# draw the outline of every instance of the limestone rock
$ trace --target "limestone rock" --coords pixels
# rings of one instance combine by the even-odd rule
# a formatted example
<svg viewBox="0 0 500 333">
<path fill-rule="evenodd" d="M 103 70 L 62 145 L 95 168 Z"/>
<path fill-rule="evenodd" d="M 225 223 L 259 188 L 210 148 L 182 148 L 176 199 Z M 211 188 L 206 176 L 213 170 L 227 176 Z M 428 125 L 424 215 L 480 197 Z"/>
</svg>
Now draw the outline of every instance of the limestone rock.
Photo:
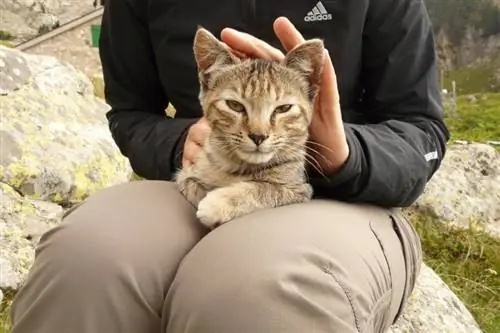
<svg viewBox="0 0 500 333">
<path fill-rule="evenodd" d="M 387 333 L 435 333 L 442 332 L 465 333 L 480 333 L 482 332 L 474 318 L 465 306 L 432 269 L 423 264 L 413 293 L 402 315 Z"/>
<path fill-rule="evenodd" d="M 62 63 L 51 57 L 24 54 L 16 50 L 0 47 L 0 64 L 5 64 L 0 73 L 0 106 L 2 113 L 0 124 L 0 139 L 2 143 L 0 154 L 0 181 L 9 185 L 27 197 L 68 205 L 79 202 L 100 188 L 126 181 L 130 178 L 131 170 L 128 161 L 121 155 L 111 136 L 105 115 L 109 108 L 102 100 L 95 98 L 93 85 L 88 78 L 69 65 Z"/>
<path fill-rule="evenodd" d="M 16 50 L 0 47 L 0 108 L 2 112 L 0 120 L 0 242 L 0 288 L 17 288 L 24 280 L 34 258 L 34 248 L 42 234 L 50 228 L 60 223 L 64 208 L 79 202 L 99 189 L 129 180 L 132 174 L 128 161 L 120 153 L 111 136 L 105 115 L 109 107 L 101 100 L 95 97 L 93 85 L 87 77 L 70 66 L 50 57 L 25 54 Z"/>
<path fill-rule="evenodd" d="M 476 143 L 458 144 L 448 146 L 447 152 L 440 168 L 428 184 L 423 195 L 415 203 L 413 209 L 432 213 L 441 220 L 463 227 L 468 227 L 472 223 L 478 222 L 485 223 L 482 227 L 493 235 L 500 236 L 500 153 L 491 145 Z"/>
<path fill-rule="evenodd" d="M 32 200 L 23 197 L 12 188 L 6 184 L 0 182 L 0 248 L 2 249 L 0 257 L 0 288 L 6 288 L 15 289 L 23 282 L 34 259 L 34 247 L 38 242 L 42 234 L 50 228 L 59 224 L 64 210 L 59 205 L 48 202 Z"/>
<path fill-rule="evenodd" d="M 15 36 L 18 41 L 26 40 L 35 36 L 47 29 L 60 25 L 86 14 L 94 9 L 92 1 L 86 0 L 0 0 L 0 9 L 1 13 L 0 26 L 0 30 L 5 31 Z"/>
</svg>

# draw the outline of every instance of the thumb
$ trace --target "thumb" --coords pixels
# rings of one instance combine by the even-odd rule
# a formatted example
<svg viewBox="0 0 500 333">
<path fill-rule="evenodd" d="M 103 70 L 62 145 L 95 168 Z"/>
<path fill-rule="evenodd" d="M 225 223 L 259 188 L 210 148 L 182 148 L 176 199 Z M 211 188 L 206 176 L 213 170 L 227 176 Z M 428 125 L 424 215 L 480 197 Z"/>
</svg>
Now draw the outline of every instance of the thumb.
<svg viewBox="0 0 500 333">
<path fill-rule="evenodd" d="M 322 75 L 321 91 L 319 97 L 320 101 L 319 110 L 319 116 L 324 122 L 330 123 L 333 121 L 338 124 L 342 122 L 342 119 L 340 109 L 340 98 L 339 96 L 337 79 L 331 58 L 327 49 L 325 49 L 325 55 L 324 59 L 325 63 Z M 326 110 L 327 114 L 324 114 Z"/>
</svg>

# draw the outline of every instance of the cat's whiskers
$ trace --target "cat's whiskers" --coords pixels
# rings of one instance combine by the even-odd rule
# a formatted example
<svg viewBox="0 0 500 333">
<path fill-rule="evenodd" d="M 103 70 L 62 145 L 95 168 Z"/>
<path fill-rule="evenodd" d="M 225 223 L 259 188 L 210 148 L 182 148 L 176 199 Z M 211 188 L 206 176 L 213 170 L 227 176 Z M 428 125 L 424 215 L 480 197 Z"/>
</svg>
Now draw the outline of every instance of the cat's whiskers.
<svg viewBox="0 0 500 333">
<path fill-rule="evenodd" d="M 321 148 L 322 148 L 329 151 L 329 152 L 334 153 L 334 152 L 331 148 L 319 143 L 309 140 L 305 141 L 309 144 L 313 144 L 320 147 Z"/>
<path fill-rule="evenodd" d="M 289 142 L 291 143 L 288 143 L 292 148 L 294 148 L 287 152 L 294 153 L 298 153 L 303 155 L 308 163 L 322 176 L 326 178 L 326 176 L 322 171 L 321 165 L 317 159 L 307 151 L 307 149 L 312 150 L 317 154 L 328 162 L 328 159 L 318 152 L 309 147 L 305 146 L 293 142 Z"/>
</svg>

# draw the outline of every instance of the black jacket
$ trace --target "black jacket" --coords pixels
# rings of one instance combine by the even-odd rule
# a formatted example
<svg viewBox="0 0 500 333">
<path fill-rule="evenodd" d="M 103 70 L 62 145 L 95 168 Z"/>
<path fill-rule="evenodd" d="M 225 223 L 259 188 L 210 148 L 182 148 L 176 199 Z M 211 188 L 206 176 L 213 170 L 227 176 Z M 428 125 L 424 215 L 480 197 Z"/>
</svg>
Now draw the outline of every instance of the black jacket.
<svg viewBox="0 0 500 333">
<path fill-rule="evenodd" d="M 218 35 L 224 27 L 232 27 L 249 33 L 281 48 L 272 28 L 273 20 L 279 16 L 287 16 L 306 38 L 322 37 L 330 53 L 337 73 L 342 111 L 350 152 L 347 162 L 341 171 L 327 179 L 311 174 L 310 179 L 317 196 L 389 206 L 406 206 L 414 202 L 441 163 L 449 133 L 444 123 L 437 71 L 434 38 L 430 20 L 422 0 L 274 0 L 148 0 L 107 0 L 104 11 L 99 49 L 104 73 L 106 101 L 111 107 L 108 117 L 113 138 L 137 174 L 145 178 L 169 180 L 180 165 L 183 146 L 188 129 L 202 114 L 198 97 L 199 86 L 192 49 L 193 39 L 197 26 L 201 25 Z M 168 118 L 164 111 L 170 102 L 177 111 L 174 119 Z"/>
</svg>

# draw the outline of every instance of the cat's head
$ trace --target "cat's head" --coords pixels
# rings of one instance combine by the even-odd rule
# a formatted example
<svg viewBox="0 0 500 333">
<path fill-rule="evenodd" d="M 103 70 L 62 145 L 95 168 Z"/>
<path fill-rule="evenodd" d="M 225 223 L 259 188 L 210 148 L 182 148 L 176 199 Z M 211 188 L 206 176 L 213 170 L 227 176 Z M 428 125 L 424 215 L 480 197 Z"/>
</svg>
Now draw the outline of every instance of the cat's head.
<svg viewBox="0 0 500 333">
<path fill-rule="evenodd" d="M 308 129 L 313 113 L 313 106 L 318 92 L 323 68 L 324 50 L 323 42 L 318 39 L 309 40 L 289 52 L 282 62 L 251 59 L 240 59 L 231 53 L 229 49 L 207 30 L 198 28 L 194 41 L 194 53 L 197 64 L 200 83 L 200 101 L 206 117 L 212 129 L 210 140 L 219 151 L 235 157 L 244 162 L 252 164 L 263 164 L 302 156 L 304 152 L 304 145 L 308 137 Z"/>
</svg>

